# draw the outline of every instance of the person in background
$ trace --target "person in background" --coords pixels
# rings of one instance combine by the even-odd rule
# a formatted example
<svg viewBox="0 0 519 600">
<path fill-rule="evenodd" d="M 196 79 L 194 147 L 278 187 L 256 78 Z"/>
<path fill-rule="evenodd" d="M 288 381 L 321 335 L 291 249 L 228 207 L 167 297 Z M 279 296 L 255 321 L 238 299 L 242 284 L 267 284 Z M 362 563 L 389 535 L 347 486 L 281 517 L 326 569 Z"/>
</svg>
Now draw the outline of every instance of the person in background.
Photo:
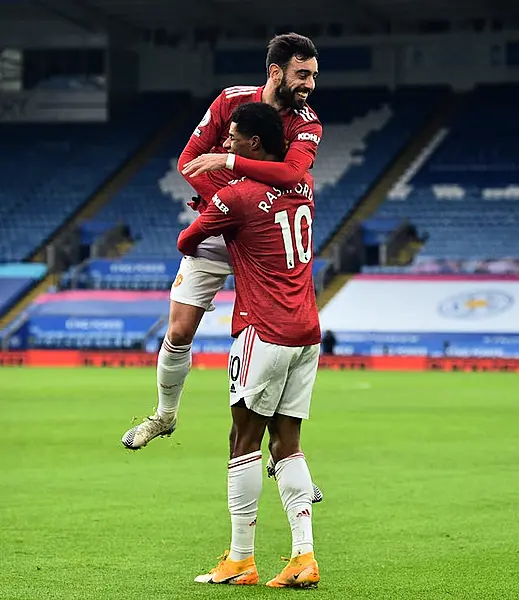
<svg viewBox="0 0 519 600">
<path fill-rule="evenodd" d="M 332 331 L 328 330 L 323 335 L 321 344 L 322 346 L 322 350 L 324 355 L 334 355 L 335 348 L 337 341 L 335 336 Z"/>
</svg>

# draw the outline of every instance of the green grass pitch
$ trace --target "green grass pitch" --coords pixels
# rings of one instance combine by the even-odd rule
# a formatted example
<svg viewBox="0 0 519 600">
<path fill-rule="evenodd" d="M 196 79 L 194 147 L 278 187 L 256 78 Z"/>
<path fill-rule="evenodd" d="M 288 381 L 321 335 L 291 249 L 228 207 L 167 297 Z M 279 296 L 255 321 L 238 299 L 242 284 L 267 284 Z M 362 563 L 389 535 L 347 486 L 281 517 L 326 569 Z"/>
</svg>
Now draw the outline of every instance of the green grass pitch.
<svg viewBox="0 0 519 600">
<path fill-rule="evenodd" d="M 226 469 L 229 420 L 226 373 L 201 371 L 191 373 L 182 402 L 178 431 L 171 438 L 154 440 L 146 449 L 133 453 L 122 448 L 120 438 L 134 417 L 143 418 L 155 405 L 155 373 L 152 369 L 72 370 L 0 369 L 1 460 L 0 485 L 0 600 L 135 600 L 219 598 L 265 598 L 308 593 L 319 599 L 420 600 L 510 600 L 519 598 L 519 397 L 517 376 L 509 374 L 404 374 L 320 372 L 315 390 L 311 421 L 303 429 L 303 445 L 313 477 L 325 494 L 325 501 L 314 508 L 315 550 L 323 578 L 317 591 L 271 590 L 263 585 L 248 588 L 194 584 L 193 577 L 211 567 L 230 541 L 226 499 Z M 283 567 L 280 556 L 290 554 L 290 534 L 274 482 L 265 477 L 257 531 L 256 557 L 262 585 Z"/>
</svg>

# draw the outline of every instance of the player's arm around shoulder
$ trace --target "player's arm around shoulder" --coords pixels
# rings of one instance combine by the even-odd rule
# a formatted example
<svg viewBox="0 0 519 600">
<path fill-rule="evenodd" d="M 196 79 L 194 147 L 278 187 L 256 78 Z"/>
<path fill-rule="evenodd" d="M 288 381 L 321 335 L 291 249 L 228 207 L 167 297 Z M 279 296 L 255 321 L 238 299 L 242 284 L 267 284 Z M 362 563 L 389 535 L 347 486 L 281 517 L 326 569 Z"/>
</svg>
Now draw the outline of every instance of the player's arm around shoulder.
<svg viewBox="0 0 519 600">
<path fill-rule="evenodd" d="M 246 176 L 252 179 L 266 184 L 270 184 L 282 189 L 291 189 L 301 181 L 305 173 L 312 167 L 317 153 L 317 148 L 322 138 L 322 126 L 316 115 L 312 113 L 312 117 L 307 117 L 305 112 L 305 117 L 299 114 L 286 132 L 288 145 L 286 154 L 282 162 L 256 161 L 239 156 L 235 158 L 234 170 L 237 174 Z"/>
<path fill-rule="evenodd" d="M 181 155 L 178 168 L 182 175 L 189 180 L 204 173 L 231 167 L 227 163 L 227 153 L 211 153 L 212 148 L 218 146 L 222 137 L 228 129 L 233 110 L 245 100 L 251 102 L 258 89 L 256 86 L 234 86 L 229 88 L 225 88 L 215 100 L 196 129 L 190 141 L 196 149 L 196 152 L 191 152 L 187 155 Z"/>
</svg>

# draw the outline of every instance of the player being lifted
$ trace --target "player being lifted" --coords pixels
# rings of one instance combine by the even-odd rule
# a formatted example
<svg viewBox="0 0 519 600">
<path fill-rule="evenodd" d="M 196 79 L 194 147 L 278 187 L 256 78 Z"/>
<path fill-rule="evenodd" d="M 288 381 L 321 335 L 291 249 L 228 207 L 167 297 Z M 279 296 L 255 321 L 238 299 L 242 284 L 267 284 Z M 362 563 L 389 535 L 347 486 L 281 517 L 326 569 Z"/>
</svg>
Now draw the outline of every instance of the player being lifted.
<svg viewBox="0 0 519 600">
<path fill-rule="evenodd" d="M 204 583 L 254 584 L 259 581 L 254 558 L 254 540 L 259 498 L 262 486 L 261 443 L 268 423 L 270 432 L 270 449 L 276 464 L 276 477 L 282 502 L 292 530 L 292 559 L 280 574 L 266 584 L 271 587 L 313 587 L 319 582 L 319 569 L 313 553 L 312 510 L 312 481 L 300 444 L 300 420 L 308 418 L 312 391 L 319 358 L 320 329 L 312 276 L 313 178 L 307 173 L 291 190 L 285 190 L 243 178 L 229 184 L 215 194 L 204 212 L 179 235 L 178 248 L 185 255 L 195 255 L 198 246 L 209 237 L 223 234 L 233 264 L 236 283 L 236 295 L 232 323 L 232 335 L 235 339 L 229 355 L 229 375 L 232 428 L 230 455 L 228 466 L 228 503 L 232 528 L 230 551 L 211 572 L 194 580 Z M 228 141 L 224 144 L 234 155 L 263 161 L 280 160 L 284 149 L 283 125 L 277 111 L 264 103 L 248 103 L 234 110 Z"/>
<path fill-rule="evenodd" d="M 215 100 L 192 135 L 178 161 L 178 168 L 201 197 L 197 207 L 201 214 L 215 192 L 232 180 L 243 176 L 287 190 L 296 185 L 312 165 L 322 134 L 321 123 L 306 101 L 314 89 L 318 70 L 316 49 L 311 39 L 294 33 L 275 36 L 269 43 L 266 60 L 268 79 L 264 87 L 237 86 L 225 89 Z M 219 236 L 207 239 L 197 248 L 196 256 L 184 257 L 171 290 L 168 329 L 159 353 L 157 369 L 158 406 L 155 414 L 123 435 L 122 442 L 128 449 L 140 449 L 157 436 L 170 435 L 176 428 L 179 402 L 184 382 L 191 368 L 191 346 L 194 335 L 206 310 L 213 310 L 213 298 L 223 286 L 232 269 L 223 238 Z M 284 126 L 284 137 L 288 148 L 283 162 L 253 160 L 226 151 L 222 146 L 228 137 L 232 114 L 237 106 L 251 101 L 264 102 L 278 110 Z M 321 499 L 320 491 L 316 489 L 316 501 Z"/>
</svg>

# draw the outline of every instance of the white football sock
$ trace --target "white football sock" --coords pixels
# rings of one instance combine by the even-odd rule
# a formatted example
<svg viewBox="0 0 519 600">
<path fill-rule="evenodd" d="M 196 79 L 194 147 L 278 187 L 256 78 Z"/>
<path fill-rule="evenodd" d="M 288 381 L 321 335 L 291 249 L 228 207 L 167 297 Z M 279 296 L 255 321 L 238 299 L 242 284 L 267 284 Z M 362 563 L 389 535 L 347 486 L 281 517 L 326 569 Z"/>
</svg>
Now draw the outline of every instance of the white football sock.
<svg viewBox="0 0 519 600">
<path fill-rule="evenodd" d="M 288 518 L 292 533 L 292 557 L 313 551 L 312 512 L 312 504 L 313 488 L 311 476 L 303 453 L 298 453 L 276 462 L 276 478 L 282 503 Z"/>
<path fill-rule="evenodd" d="M 159 353 L 157 365 L 157 375 L 158 405 L 157 412 L 159 416 L 167 421 L 173 420 L 176 416 L 178 408 L 183 385 L 191 367 L 191 344 L 180 346 L 173 346 L 165 336 Z"/>
<path fill-rule="evenodd" d="M 228 506 L 231 517 L 232 533 L 229 558 L 235 561 L 242 560 L 254 555 L 254 541 L 258 508 L 258 502 L 262 487 L 262 457 L 261 450 L 229 460 L 228 466 Z"/>
</svg>

